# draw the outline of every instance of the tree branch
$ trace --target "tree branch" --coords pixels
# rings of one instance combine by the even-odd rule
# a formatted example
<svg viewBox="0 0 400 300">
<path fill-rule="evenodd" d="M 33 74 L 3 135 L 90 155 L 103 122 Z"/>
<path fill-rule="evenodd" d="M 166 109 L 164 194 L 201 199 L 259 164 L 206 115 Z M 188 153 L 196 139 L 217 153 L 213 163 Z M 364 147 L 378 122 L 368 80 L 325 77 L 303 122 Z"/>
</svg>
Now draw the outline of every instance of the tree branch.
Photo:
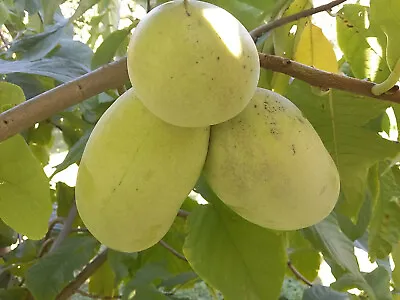
<svg viewBox="0 0 400 300">
<path fill-rule="evenodd" d="M 110 89 L 115 89 L 122 85 L 128 80 L 128 76 L 125 57 L 116 62 L 108 64 L 94 71 L 84 75 L 72 81 L 59 86 L 24 102 L 19 105 L 8 110 L 4 113 L 0 114 L 0 141 L 4 140 L 32 126 L 36 123 L 46 119 L 58 112 L 60 112 L 93 96 Z"/>
<path fill-rule="evenodd" d="M 56 299 L 57 300 L 65 300 L 70 299 L 70 298 L 79 288 L 97 269 L 103 265 L 107 259 L 107 254 L 108 250 L 107 249 L 102 252 L 91 262 L 76 276 L 74 280 L 65 287 L 59 294 Z"/>
<path fill-rule="evenodd" d="M 74 201 L 72 205 L 68 215 L 64 223 L 63 227 L 50 249 L 49 252 L 56 250 L 65 239 L 71 231 L 73 223 L 77 215 L 77 209 L 75 201 Z"/>
<path fill-rule="evenodd" d="M 306 278 L 294 267 L 290 261 L 289 262 L 288 260 L 287 265 L 292 272 L 296 277 L 298 279 L 302 281 L 309 286 L 313 286 L 313 284 Z"/>
<path fill-rule="evenodd" d="M 106 90 L 119 87 L 129 79 L 127 74 L 126 57 L 120 60 L 105 66 L 95 71 L 78 78 L 75 80 L 55 88 L 22 103 L 0 114 L 0 142 L 32 126 L 36 123 L 42 121 L 67 108 Z M 324 88 L 332 88 L 346 91 L 378 99 L 392 101 L 390 102 L 400 103 L 400 92 L 397 86 L 387 93 L 379 96 L 372 95 L 371 90 L 375 83 L 370 82 L 327 72 L 310 67 L 282 57 L 259 53 L 261 67 L 277 72 L 283 73 L 306 82 L 314 86 L 318 86 Z"/>
<path fill-rule="evenodd" d="M 172 253 L 174 255 L 180 259 L 186 262 L 187 262 L 187 260 L 185 256 L 181 254 L 165 242 L 162 239 L 161 241 L 160 239 L 159 244 L 162 246 Z"/>
<path fill-rule="evenodd" d="M 346 1 L 347 0 L 336 0 L 327 4 L 317 7 L 305 10 L 295 14 L 275 20 L 256 28 L 249 32 L 255 42 L 261 35 L 271 30 L 284 25 L 300 19 L 306 17 L 310 16 L 317 13 L 329 10 L 334 7 Z"/>
</svg>

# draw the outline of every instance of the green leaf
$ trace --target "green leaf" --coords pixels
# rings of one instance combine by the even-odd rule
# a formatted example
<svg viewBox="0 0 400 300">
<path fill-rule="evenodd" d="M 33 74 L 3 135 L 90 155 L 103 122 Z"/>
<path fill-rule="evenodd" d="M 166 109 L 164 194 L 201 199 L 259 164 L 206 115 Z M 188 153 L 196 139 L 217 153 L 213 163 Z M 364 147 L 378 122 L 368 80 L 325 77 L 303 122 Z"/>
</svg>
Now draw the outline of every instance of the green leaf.
<svg viewBox="0 0 400 300">
<path fill-rule="evenodd" d="M 93 55 L 93 51 L 90 47 L 85 44 L 81 42 L 65 38 L 62 38 L 58 43 L 58 47 L 56 51 L 52 53 L 51 57 L 56 57 L 63 58 L 67 60 L 80 63 L 86 67 L 90 68 L 90 63 L 92 59 Z"/>
<path fill-rule="evenodd" d="M 47 231 L 47 224 L 52 209 L 51 205 L 49 187 L 47 178 L 40 164 L 33 155 L 23 138 L 19 135 L 16 135 L 0 143 L 0 218 L 8 225 L 18 232 L 24 234 L 33 239 L 40 239 Z M 2 81 L 0 88 L 0 106 L 3 111 L 25 100 L 22 90 L 17 86 Z"/>
<path fill-rule="evenodd" d="M 309 85 L 296 79 L 290 86 L 288 97 L 299 108 L 312 124 L 322 140 L 325 146 L 333 158 L 338 168 L 341 180 L 341 190 L 343 194 L 337 206 L 337 211 L 351 218 L 357 216 L 365 197 L 369 169 L 378 162 L 386 158 L 395 157 L 400 150 L 400 144 L 381 138 L 376 131 L 368 127 L 369 122 L 384 113 L 389 103 L 341 91 L 333 90 L 326 95 L 320 96 L 314 95 Z"/>
<path fill-rule="evenodd" d="M 107 255 L 109 264 L 113 271 L 115 275 L 115 279 L 116 285 L 123 280 L 130 279 L 134 274 L 137 269 L 139 269 L 140 263 L 138 259 L 138 253 L 127 253 L 116 251 L 110 248 Z"/>
<path fill-rule="evenodd" d="M 286 254 L 284 242 L 285 238 L 284 234 L 267 230 L 251 223 L 240 217 L 229 209 L 210 191 L 206 198 L 211 204 L 204 206 L 200 206 L 191 213 L 188 219 L 188 228 L 189 232 L 184 245 L 184 253 L 192 267 L 202 279 L 224 294 L 225 299 L 267 299 L 275 300 L 279 297 L 286 267 Z"/>
<path fill-rule="evenodd" d="M 38 95 L 50 89 L 55 87 L 55 80 L 51 78 L 43 76 L 29 74 L 19 73 L 14 73 L 12 74 L 8 74 L 6 78 L 8 82 L 15 84 L 20 86 L 23 90 L 27 100 Z"/>
<path fill-rule="evenodd" d="M 56 190 L 57 212 L 57 216 L 67 218 L 68 215 L 75 200 L 75 191 L 74 187 L 69 186 L 63 182 L 57 182 L 56 186 Z M 79 214 L 75 217 L 75 219 L 73 223 L 73 227 L 81 226 L 84 224 L 83 223 L 79 215 Z"/>
<path fill-rule="evenodd" d="M 79 139 L 69 150 L 67 155 L 61 163 L 56 166 L 55 165 L 55 170 L 51 176 L 50 178 L 52 178 L 58 173 L 64 170 L 70 166 L 71 165 L 80 161 L 87 142 L 90 136 L 92 130 L 88 130 L 83 136 L 79 138 Z"/>
<path fill-rule="evenodd" d="M 313 285 L 312 287 L 304 291 L 303 298 L 302 300 L 350 300 L 350 298 L 348 294 L 335 291 L 329 288 L 321 285 Z"/>
<path fill-rule="evenodd" d="M 94 274 L 89 278 L 89 284 L 88 288 L 90 293 L 98 296 L 107 297 L 111 297 L 115 296 L 118 291 L 115 287 L 115 275 L 108 261 L 106 261 L 103 265 L 98 268 Z"/>
<path fill-rule="evenodd" d="M 53 17 L 57 9 L 58 10 L 59 9 L 59 5 L 63 3 L 66 0 L 50 0 L 52 1 L 44 0 L 40 0 L 44 11 L 43 18 L 45 24 L 51 24 L 53 21 Z"/>
<path fill-rule="evenodd" d="M 88 236 L 81 236 L 77 235 L 66 239 L 59 248 L 43 257 L 27 271 L 26 278 L 26 285 L 36 299 L 45 300 L 54 300 L 59 292 L 75 277 L 74 271 L 83 267 L 97 252 L 99 245 L 97 241 L 93 238 Z"/>
<path fill-rule="evenodd" d="M 392 279 L 396 290 L 400 291 L 400 243 L 398 243 L 393 247 L 392 252 L 392 258 L 395 265 L 395 267 L 393 271 L 392 272 Z"/>
<path fill-rule="evenodd" d="M 400 20 L 398 12 L 400 11 L 400 2 L 396 0 L 371 0 L 370 7 L 371 22 L 377 24 L 383 30 L 387 37 L 386 58 L 388 65 L 391 70 L 393 69 L 398 59 L 400 59 L 400 33 L 398 29 L 400 25 Z"/>
<path fill-rule="evenodd" d="M 306 239 L 304 237 L 300 231 L 294 231 L 288 233 L 289 243 L 289 247 L 288 251 L 289 255 L 289 259 L 294 267 L 306 278 L 310 281 L 313 282 L 318 275 L 319 268 L 322 261 L 321 257 L 318 251 L 313 248 L 310 242 Z M 286 272 L 287 276 L 295 277 L 292 271 L 288 268 Z"/>
<path fill-rule="evenodd" d="M 70 22 L 74 21 L 84 14 L 87 10 L 100 1 L 101 0 L 80 0 L 79 3 L 78 7 L 75 11 L 73 15 L 71 17 L 69 21 Z"/>
<path fill-rule="evenodd" d="M 383 259 L 392 252 L 392 247 L 398 243 L 400 239 L 400 187 L 397 183 L 394 177 L 391 169 L 387 170 L 389 164 L 380 163 L 380 193 L 377 204 L 375 206 L 372 219 L 369 228 L 369 255 L 371 260 L 375 260 L 377 258 Z"/>
<path fill-rule="evenodd" d="M 392 300 L 392 296 L 390 290 L 390 278 L 389 274 L 385 268 L 383 267 L 378 267 L 370 273 L 365 274 L 364 276 L 367 282 L 372 288 L 375 294 L 376 299 L 383 300 Z"/>
<path fill-rule="evenodd" d="M 17 238 L 17 234 L 13 229 L 8 226 L 0 219 L 0 248 L 3 248 L 11 245 L 16 242 Z"/>
<path fill-rule="evenodd" d="M 46 58 L 30 62 L 31 61 L 12 61 L 14 62 L 2 61 L 0 59 L 0 74 L 8 74 L 19 73 L 34 74 L 51 77 L 61 82 L 66 82 L 71 81 L 77 77 L 81 76 L 85 74 L 91 70 L 83 65 L 79 63 L 62 58 L 55 57 L 53 58 Z"/>
<path fill-rule="evenodd" d="M 13 287 L 9 289 L 0 289 L 0 299 L 5 300 L 26 300 L 29 294 L 28 290 L 26 288 L 18 287 Z"/>
<path fill-rule="evenodd" d="M 337 33 L 338 43 L 345 56 L 346 60 L 349 64 L 354 75 L 358 78 L 363 79 L 368 78 L 373 81 L 378 82 L 384 81 L 390 73 L 389 69 L 386 62 L 386 54 L 384 50 L 386 47 L 386 36 L 376 24 L 371 24 L 367 27 L 365 21 L 368 16 L 368 7 L 357 4 L 347 4 L 336 14 Z"/>
<path fill-rule="evenodd" d="M 0 4 L 0 26 L 1 26 L 6 22 L 9 17 L 9 11 L 7 6 L 2 2 Z"/>
<path fill-rule="evenodd" d="M 90 124 L 81 118 L 80 114 L 70 111 L 65 111 L 56 115 L 51 118 L 54 125 L 55 125 L 62 130 L 63 137 L 66 143 L 71 146 L 78 142 L 84 135 L 89 135 L 91 130 L 95 127 L 91 124 Z M 87 138 L 83 138 L 81 143 L 86 143 L 85 140 Z M 81 148 L 78 145 L 77 148 Z M 77 154 L 79 155 L 79 151 Z"/>
<path fill-rule="evenodd" d="M 357 260 L 354 254 L 354 249 L 353 242 L 348 237 L 344 235 L 340 228 L 334 215 L 335 214 L 331 214 L 321 222 L 308 228 L 304 229 L 304 233 L 307 239 L 309 239 L 316 249 L 320 250 L 326 257 L 326 255 L 332 259 L 342 268 L 361 278 L 361 275 Z"/>
<path fill-rule="evenodd" d="M 132 29 L 136 24 L 134 24 L 126 28 L 115 31 L 110 34 L 97 49 L 92 59 L 91 68 L 95 69 L 99 67 L 112 61 L 117 51 L 121 44 L 130 33 Z"/>
<path fill-rule="evenodd" d="M 56 46 L 60 39 L 64 36 L 65 24 L 58 24 L 48 28 L 46 31 L 35 35 L 31 35 L 20 39 L 13 43 L 8 52 L 13 53 L 21 53 L 22 57 L 26 62 L 41 59 L 44 57 Z"/>
</svg>

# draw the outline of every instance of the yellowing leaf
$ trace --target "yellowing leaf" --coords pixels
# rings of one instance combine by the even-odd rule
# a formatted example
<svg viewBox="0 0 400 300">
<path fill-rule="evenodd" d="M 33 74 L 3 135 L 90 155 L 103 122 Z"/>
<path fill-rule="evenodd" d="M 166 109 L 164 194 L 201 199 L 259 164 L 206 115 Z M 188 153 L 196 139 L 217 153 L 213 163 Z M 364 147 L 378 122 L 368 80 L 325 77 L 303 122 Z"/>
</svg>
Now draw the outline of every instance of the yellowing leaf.
<svg viewBox="0 0 400 300">
<path fill-rule="evenodd" d="M 325 36 L 322 31 L 322 29 L 316 26 L 309 21 L 303 31 L 297 46 L 294 59 L 300 63 L 333 73 L 338 73 L 338 66 L 336 56 L 334 52 L 333 47 L 329 40 Z"/>
<path fill-rule="evenodd" d="M 8 225 L 18 232 L 27 236 L 33 239 L 39 239 L 43 237 L 47 230 L 48 224 L 52 209 L 49 186 L 48 181 L 39 161 L 35 158 L 22 136 L 16 135 L 4 141 L 0 142 L 0 218 Z M 26 100 L 23 92 L 18 86 L 4 82 L 0 82 L 0 109 L 5 110 Z"/>
<path fill-rule="evenodd" d="M 115 292 L 114 286 L 115 280 L 115 274 L 112 269 L 107 259 L 107 261 L 89 278 L 89 292 L 97 296 L 110 297 L 114 296 Z"/>
</svg>

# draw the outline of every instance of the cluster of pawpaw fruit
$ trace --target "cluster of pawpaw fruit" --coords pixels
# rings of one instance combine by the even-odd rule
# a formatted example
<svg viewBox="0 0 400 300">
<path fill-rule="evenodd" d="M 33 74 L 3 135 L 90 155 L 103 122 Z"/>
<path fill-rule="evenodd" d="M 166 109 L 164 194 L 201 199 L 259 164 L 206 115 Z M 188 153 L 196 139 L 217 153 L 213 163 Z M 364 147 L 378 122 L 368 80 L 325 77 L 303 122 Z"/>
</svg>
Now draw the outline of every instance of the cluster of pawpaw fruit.
<svg viewBox="0 0 400 300">
<path fill-rule="evenodd" d="M 276 230 L 295 230 L 318 223 L 331 212 L 338 198 L 340 186 L 338 173 L 335 164 L 312 126 L 293 103 L 279 94 L 257 87 L 260 69 L 258 52 L 250 35 L 237 19 L 221 8 L 205 2 L 174 0 L 156 7 L 140 22 L 134 31 L 128 48 L 127 65 L 132 88 L 119 97 L 103 115 L 92 132 L 80 163 L 76 188 L 77 207 L 83 221 L 91 233 L 106 246 L 124 252 L 141 251 L 154 245 L 166 234 L 173 222 L 181 205 L 195 185 L 202 173 L 210 186 L 225 204 L 245 219 L 260 226 Z"/>
</svg>

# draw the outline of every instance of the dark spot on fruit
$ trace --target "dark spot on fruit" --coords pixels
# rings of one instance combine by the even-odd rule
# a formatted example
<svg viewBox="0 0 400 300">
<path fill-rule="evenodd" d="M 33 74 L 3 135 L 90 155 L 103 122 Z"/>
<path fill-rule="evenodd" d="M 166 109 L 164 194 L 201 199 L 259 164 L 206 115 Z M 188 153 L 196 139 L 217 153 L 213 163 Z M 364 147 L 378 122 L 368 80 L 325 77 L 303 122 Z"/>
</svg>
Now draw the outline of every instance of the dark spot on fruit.
<svg viewBox="0 0 400 300">
<path fill-rule="evenodd" d="M 7 125 L 8 123 L 8 121 L 7 120 L 3 120 L 3 123 Z"/>
<path fill-rule="evenodd" d="M 271 134 L 274 135 L 278 135 L 279 133 L 277 129 L 275 128 L 271 128 L 270 131 Z"/>
<path fill-rule="evenodd" d="M 218 55 L 217 60 L 220 60 L 220 57 Z"/>
<path fill-rule="evenodd" d="M 170 75 L 170 79 L 173 79 L 175 77 L 171 76 Z"/>
<path fill-rule="evenodd" d="M 299 117 L 297 115 L 296 118 L 300 123 L 304 124 L 305 122 L 303 121 L 305 120 Z"/>
<path fill-rule="evenodd" d="M 245 65 L 243 65 L 243 69 L 246 69 L 247 66 Z"/>
<path fill-rule="evenodd" d="M 138 187 L 137 189 L 136 187 L 136 191 L 139 191 Z"/>
<path fill-rule="evenodd" d="M 293 143 L 291 146 L 292 154 L 295 155 L 296 153 L 295 145 Z"/>
<path fill-rule="evenodd" d="M 122 182 L 122 180 L 120 180 L 118 184 L 118 186 L 121 186 Z"/>
<path fill-rule="evenodd" d="M 196 65 L 197 64 L 200 62 L 196 61 Z"/>
<path fill-rule="evenodd" d="M 347 24 L 348 29 L 349 28 L 353 28 L 354 26 L 350 24 Z"/>
<path fill-rule="evenodd" d="M 211 80 L 214 81 L 214 78 L 212 76 Z"/>
<path fill-rule="evenodd" d="M 254 108 L 257 108 L 257 106 L 258 105 L 254 104 Z"/>
</svg>

